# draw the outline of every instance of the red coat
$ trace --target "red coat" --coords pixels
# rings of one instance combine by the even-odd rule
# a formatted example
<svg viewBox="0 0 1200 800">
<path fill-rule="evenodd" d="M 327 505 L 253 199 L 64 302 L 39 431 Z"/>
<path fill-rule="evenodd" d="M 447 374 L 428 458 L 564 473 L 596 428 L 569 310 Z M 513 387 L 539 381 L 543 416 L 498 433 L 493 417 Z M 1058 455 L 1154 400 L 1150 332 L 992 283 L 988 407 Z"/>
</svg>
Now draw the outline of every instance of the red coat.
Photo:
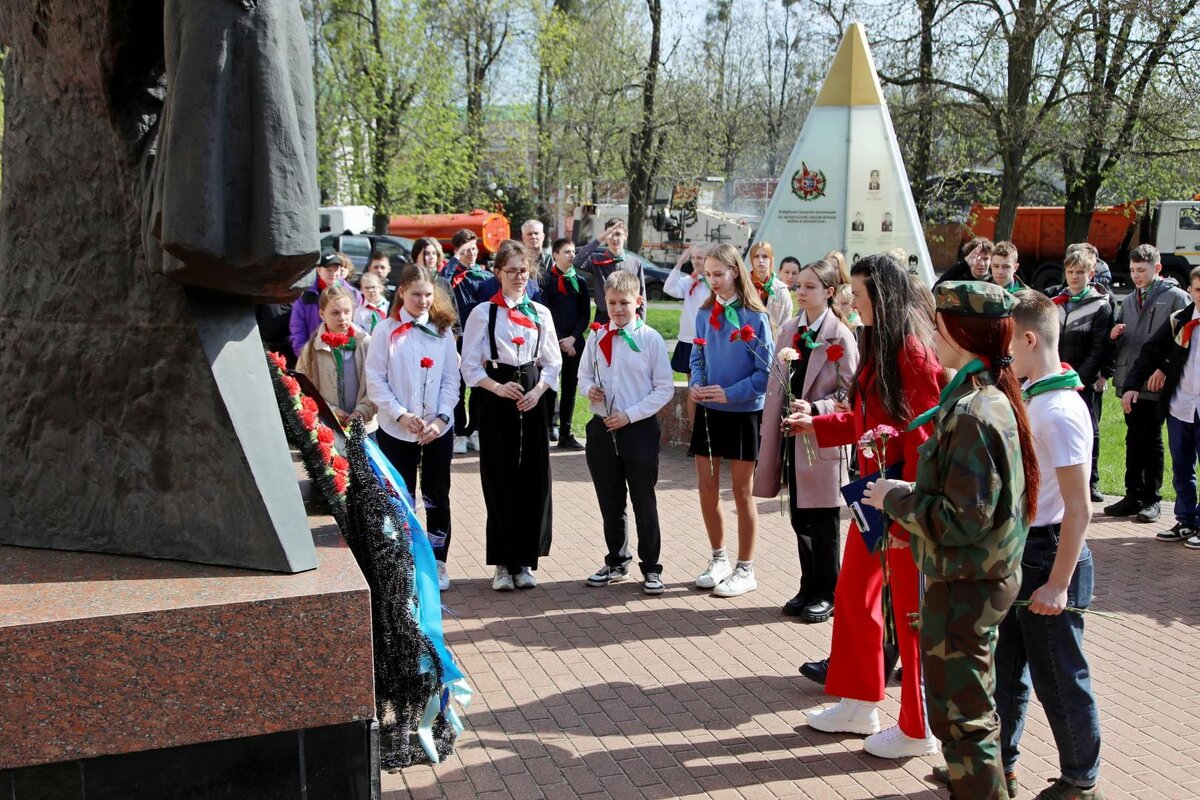
<svg viewBox="0 0 1200 800">
<path fill-rule="evenodd" d="M 872 362 L 868 361 L 860 375 L 854 401 L 856 407 L 850 411 L 814 417 L 814 430 L 819 446 L 828 447 L 857 443 L 864 432 L 884 424 L 894 427 L 900 434 L 900 442 L 889 442 L 887 460 L 889 464 L 904 459 L 903 480 L 915 481 L 919 457 L 917 449 L 932 433 L 934 425 L 930 422 L 911 432 L 905 430 L 911 420 L 897 420 L 888 415 L 874 386 L 877 376 Z M 939 402 L 940 391 L 946 382 L 943 370 L 934 352 L 911 336 L 900 356 L 900 373 L 903 383 L 903 392 L 913 418 Z M 858 453 L 860 475 L 867 475 L 879 469 L 875 459 L 869 458 L 859 448 Z M 907 532 L 896 527 L 895 532 L 907 541 Z"/>
</svg>

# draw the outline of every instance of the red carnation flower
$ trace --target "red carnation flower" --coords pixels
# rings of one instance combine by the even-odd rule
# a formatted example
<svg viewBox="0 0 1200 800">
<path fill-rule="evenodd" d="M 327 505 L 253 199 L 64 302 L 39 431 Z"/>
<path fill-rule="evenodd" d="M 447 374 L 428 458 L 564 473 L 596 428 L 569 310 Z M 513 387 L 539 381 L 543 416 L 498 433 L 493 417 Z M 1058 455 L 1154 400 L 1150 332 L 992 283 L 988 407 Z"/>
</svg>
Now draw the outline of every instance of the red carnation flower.
<svg viewBox="0 0 1200 800">
<path fill-rule="evenodd" d="M 272 364 L 280 370 L 285 370 L 287 366 L 285 358 L 278 353 L 273 351 L 268 351 L 268 358 Z"/>
<path fill-rule="evenodd" d="M 526 340 L 521 336 L 517 336 L 512 338 L 512 343 L 518 347 L 523 346 Z"/>
<path fill-rule="evenodd" d="M 335 490 L 339 495 L 346 491 L 348 484 L 348 479 L 346 475 L 341 473 L 335 473 L 332 479 Z"/>
<path fill-rule="evenodd" d="M 744 325 L 738 333 L 739 336 L 742 341 L 748 343 L 756 339 L 754 329 L 749 325 Z"/>
<path fill-rule="evenodd" d="M 739 340 L 740 331 L 736 330 L 730 333 L 729 342 L 734 342 Z"/>
<path fill-rule="evenodd" d="M 326 332 L 321 335 L 321 340 L 327 345 L 332 348 L 339 348 L 347 345 L 350 339 L 349 333 L 336 333 Z"/>
<path fill-rule="evenodd" d="M 301 409 L 299 413 L 299 418 L 303 426 L 307 430 L 313 430 L 317 424 L 318 414 L 315 410 L 311 411 L 307 409 Z"/>
<path fill-rule="evenodd" d="M 323 424 L 317 428 L 317 436 L 318 442 L 325 444 L 332 444 L 334 441 L 334 433 L 330 428 Z"/>
<path fill-rule="evenodd" d="M 845 351 L 843 346 L 839 344 L 831 344 L 826 349 L 826 355 L 828 360 L 832 362 L 840 361 L 844 355 Z"/>
<path fill-rule="evenodd" d="M 299 395 L 301 391 L 299 383 L 296 379 L 288 375 L 285 374 L 280 377 L 280 380 L 291 397 L 295 397 Z"/>
<path fill-rule="evenodd" d="M 349 463 L 346 458 L 340 455 L 335 455 L 332 460 L 331 466 L 337 473 L 346 473 L 349 469 Z"/>
<path fill-rule="evenodd" d="M 698 338 L 693 339 L 693 344 L 699 347 L 703 347 L 707 345 L 707 339 L 698 337 Z"/>
<path fill-rule="evenodd" d="M 429 357 L 423 357 L 420 361 L 420 367 L 424 369 L 431 369 L 434 365 L 434 360 Z"/>
<path fill-rule="evenodd" d="M 595 332 L 601 330 L 604 326 L 600 323 L 596 322 L 592 322 L 589 327 L 591 331 Z"/>
<path fill-rule="evenodd" d="M 321 460 L 325 463 L 329 463 L 333 456 L 332 445 L 320 441 L 317 446 Z"/>
<path fill-rule="evenodd" d="M 315 401 L 310 396 L 303 396 L 301 399 L 301 410 L 315 414 L 318 413 L 319 409 Z"/>
</svg>

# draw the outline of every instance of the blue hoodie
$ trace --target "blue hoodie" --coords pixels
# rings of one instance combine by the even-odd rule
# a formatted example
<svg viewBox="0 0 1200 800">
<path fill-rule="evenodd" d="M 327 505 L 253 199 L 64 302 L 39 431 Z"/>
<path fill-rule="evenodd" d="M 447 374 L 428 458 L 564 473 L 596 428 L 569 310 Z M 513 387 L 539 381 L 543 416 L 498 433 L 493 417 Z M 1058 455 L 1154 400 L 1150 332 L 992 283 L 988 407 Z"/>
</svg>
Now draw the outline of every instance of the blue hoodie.
<svg viewBox="0 0 1200 800">
<path fill-rule="evenodd" d="M 738 328 L 733 327 L 724 316 L 720 317 L 720 329 L 714 329 L 710 323 L 711 308 L 701 308 L 696 315 L 696 336 L 707 340 L 704 347 L 693 346 L 690 361 L 690 385 L 719 385 L 725 389 L 728 403 L 701 403 L 712 410 L 730 412 L 750 412 L 763 410 L 771 363 L 774 356 L 774 347 L 769 330 L 770 324 L 766 313 L 747 310 L 739 303 L 735 308 L 739 321 Z M 746 324 L 753 329 L 756 339 L 748 343 L 736 336 L 730 340 Z"/>
</svg>

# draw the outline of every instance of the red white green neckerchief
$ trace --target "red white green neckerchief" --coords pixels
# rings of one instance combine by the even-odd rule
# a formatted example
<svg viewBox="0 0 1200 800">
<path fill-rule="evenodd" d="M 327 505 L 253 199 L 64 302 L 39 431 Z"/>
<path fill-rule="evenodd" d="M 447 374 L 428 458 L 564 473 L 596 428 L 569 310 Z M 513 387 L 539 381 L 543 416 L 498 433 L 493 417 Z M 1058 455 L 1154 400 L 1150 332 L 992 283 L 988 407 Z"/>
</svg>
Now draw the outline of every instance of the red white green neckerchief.
<svg viewBox="0 0 1200 800">
<path fill-rule="evenodd" d="M 1045 393 L 1052 391 L 1069 389 L 1077 391 L 1083 388 L 1083 384 L 1075 370 L 1065 363 L 1061 363 L 1062 370 L 1057 374 L 1042 378 L 1022 389 L 1022 397 L 1027 403 L 1033 398 Z"/>
<path fill-rule="evenodd" d="M 605 358 L 608 365 L 612 365 L 612 352 L 614 340 L 618 336 L 625 341 L 633 352 L 641 352 L 630 332 L 624 328 L 617 327 L 610 322 L 606 334 L 599 340 L 598 345 Z M 644 324 L 641 319 L 635 317 L 632 327 L 636 331 Z"/>
<path fill-rule="evenodd" d="M 538 314 L 533 304 L 526 295 L 522 294 L 522 300 L 516 303 L 514 307 L 509 307 L 502 290 L 498 290 L 489 301 L 507 310 L 509 320 L 518 326 L 535 329 L 539 320 Z"/>
<path fill-rule="evenodd" d="M 713 330 L 720 331 L 722 317 L 735 329 L 740 328 L 740 319 L 737 312 L 736 307 L 740 305 L 740 297 L 736 295 L 728 301 L 728 304 L 722 304 L 720 298 L 714 294 L 712 298 L 713 302 L 710 312 L 709 323 Z"/>
<path fill-rule="evenodd" d="M 372 313 L 369 333 L 373 333 L 379 321 L 381 321 L 385 316 L 384 312 L 377 307 L 369 303 L 364 302 L 363 307 L 367 310 Z"/>
<path fill-rule="evenodd" d="M 329 285 L 322 279 L 318 273 L 315 284 L 315 287 L 318 294 L 324 291 Z"/>
<path fill-rule="evenodd" d="M 702 284 L 708 286 L 707 280 L 705 276 L 701 275 L 696 278 L 693 282 L 691 286 L 688 291 L 689 296 L 695 291 L 698 286 Z"/>
<path fill-rule="evenodd" d="M 813 325 L 800 325 L 797 332 L 793 337 L 793 348 L 797 350 L 800 360 L 803 360 L 806 354 L 805 350 L 813 350 L 821 346 L 821 342 L 817 341 L 816 337 L 826 312 L 823 312 Z M 804 348 L 799 347 L 803 342 Z"/>
<path fill-rule="evenodd" d="M 1078 303 L 1092 294 L 1092 288 L 1089 284 L 1082 291 L 1077 294 L 1071 294 L 1068 289 L 1064 289 L 1061 293 L 1052 299 L 1054 303 L 1061 306 L 1070 303 Z"/>
<path fill-rule="evenodd" d="M 595 266 L 609 266 L 613 264 L 624 262 L 624 254 L 620 255 L 610 254 L 607 259 L 603 258 L 602 256 L 598 258 L 595 256 L 592 257 L 592 264 Z"/>
<path fill-rule="evenodd" d="M 1182 325 L 1174 338 L 1175 343 L 1181 347 L 1186 348 L 1190 348 L 1190 342 L 1194 329 L 1200 325 L 1200 319 L 1193 318 Z"/>
<path fill-rule="evenodd" d="M 432 337 L 439 338 L 438 332 L 424 322 L 419 321 L 420 318 L 414 318 L 407 321 L 401 322 L 390 332 L 389 339 L 393 340 L 414 329 L 418 330 Z M 428 315 L 422 315 L 427 321 Z"/>
<path fill-rule="evenodd" d="M 751 274 L 752 282 L 759 292 L 760 298 L 764 303 L 768 303 L 774 296 L 776 291 L 773 285 L 777 276 L 772 269 L 765 280 L 761 283 Z"/>
<path fill-rule="evenodd" d="M 988 367 L 980 358 L 975 358 L 959 370 L 951 380 L 940 393 L 938 404 L 918 415 L 907 427 L 907 431 L 915 430 L 931 420 L 946 406 L 950 403 L 952 397 L 970 375 L 983 371 Z"/>
<path fill-rule="evenodd" d="M 352 324 L 346 332 L 341 334 L 333 333 L 327 330 L 321 334 L 321 339 L 332 351 L 336 367 L 338 396 L 339 400 L 343 399 L 344 391 L 344 353 L 353 353 L 356 348 L 356 333 Z"/>
<path fill-rule="evenodd" d="M 557 278 L 557 285 L 559 293 L 567 295 L 566 282 L 569 281 L 575 293 L 580 291 L 579 280 L 574 266 L 569 266 L 565 272 L 559 269 L 557 265 L 551 266 L 551 274 Z"/>
<path fill-rule="evenodd" d="M 456 261 L 455 270 L 451 277 L 450 282 L 452 288 L 457 288 L 462 281 L 469 275 L 479 279 L 485 279 L 490 277 L 486 271 L 474 264 L 468 267 L 460 261 Z"/>
</svg>

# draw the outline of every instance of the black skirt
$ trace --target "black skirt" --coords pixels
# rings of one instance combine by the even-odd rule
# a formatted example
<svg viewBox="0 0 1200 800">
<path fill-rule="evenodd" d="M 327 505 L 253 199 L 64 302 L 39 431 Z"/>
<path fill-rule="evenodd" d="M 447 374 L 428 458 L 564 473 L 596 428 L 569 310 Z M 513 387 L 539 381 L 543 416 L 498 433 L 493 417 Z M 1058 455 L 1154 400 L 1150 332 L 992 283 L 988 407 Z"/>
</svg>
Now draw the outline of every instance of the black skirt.
<svg viewBox="0 0 1200 800">
<path fill-rule="evenodd" d="M 670 361 L 673 371 L 685 374 L 690 374 L 690 357 L 693 346 L 691 342 L 686 342 L 681 340 L 677 342 Z"/>
<path fill-rule="evenodd" d="M 753 462 L 757 461 L 760 438 L 761 411 L 741 412 L 729 412 L 710 409 L 701 404 L 697 407 L 688 454 L 697 457 L 711 457 Z"/>
</svg>

